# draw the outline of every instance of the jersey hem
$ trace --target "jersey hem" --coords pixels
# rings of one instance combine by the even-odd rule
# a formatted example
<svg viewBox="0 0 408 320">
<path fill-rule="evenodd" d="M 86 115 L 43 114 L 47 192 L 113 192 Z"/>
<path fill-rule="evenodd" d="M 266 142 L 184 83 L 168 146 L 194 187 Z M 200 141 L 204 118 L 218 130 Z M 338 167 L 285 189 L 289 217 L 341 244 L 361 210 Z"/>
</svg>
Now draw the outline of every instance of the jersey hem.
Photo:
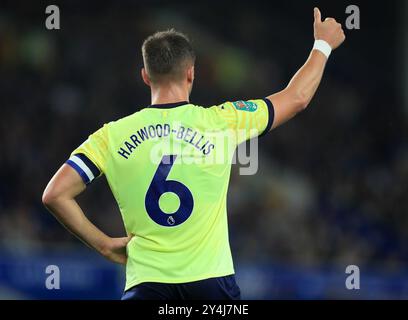
<svg viewBox="0 0 408 320">
<path fill-rule="evenodd" d="M 217 273 L 213 273 L 192 277 L 172 279 L 164 278 L 147 278 L 134 281 L 133 281 L 128 284 L 126 284 L 124 291 L 126 291 L 142 283 L 148 282 L 165 283 L 175 284 L 193 282 L 213 278 L 227 276 L 236 274 L 234 270 L 230 271 L 229 271 Z"/>
</svg>

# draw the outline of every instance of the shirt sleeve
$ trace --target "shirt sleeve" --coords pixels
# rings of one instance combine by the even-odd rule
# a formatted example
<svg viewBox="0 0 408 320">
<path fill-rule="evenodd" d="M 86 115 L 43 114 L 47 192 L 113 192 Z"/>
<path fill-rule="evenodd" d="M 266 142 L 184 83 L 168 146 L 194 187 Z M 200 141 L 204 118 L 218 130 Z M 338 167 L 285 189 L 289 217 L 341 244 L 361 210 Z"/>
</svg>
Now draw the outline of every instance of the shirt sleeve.
<svg viewBox="0 0 408 320">
<path fill-rule="evenodd" d="M 274 117 L 274 109 L 270 100 L 266 98 L 264 99 L 260 99 L 244 101 L 226 102 L 218 106 L 214 107 L 217 114 L 226 121 L 228 128 L 234 130 L 237 140 L 237 144 L 258 136 L 262 136 L 268 132 L 269 132 L 272 126 Z"/>
<path fill-rule="evenodd" d="M 73 151 L 70 157 L 66 162 L 69 165 L 81 176 L 85 184 L 89 184 L 96 178 L 102 175 L 106 170 L 106 165 L 108 154 L 108 125 L 104 125 L 104 126 L 89 136 L 87 140 L 82 143 L 78 148 Z"/>
</svg>

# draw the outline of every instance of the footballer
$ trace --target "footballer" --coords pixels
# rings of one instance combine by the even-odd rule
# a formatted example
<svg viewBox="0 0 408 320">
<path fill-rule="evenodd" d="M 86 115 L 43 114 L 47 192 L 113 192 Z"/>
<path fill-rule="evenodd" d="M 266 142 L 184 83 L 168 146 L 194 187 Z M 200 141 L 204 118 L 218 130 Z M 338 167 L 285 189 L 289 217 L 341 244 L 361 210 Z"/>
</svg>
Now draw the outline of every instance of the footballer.
<svg viewBox="0 0 408 320">
<path fill-rule="evenodd" d="M 42 196 L 43 203 L 66 228 L 86 244 L 111 261 L 126 265 L 126 284 L 122 299 L 146 300 L 151 299 L 240 299 L 240 290 L 235 280 L 233 262 L 229 245 L 226 202 L 233 153 L 236 146 L 242 142 L 267 133 L 285 122 L 307 107 L 319 86 L 329 54 L 346 40 L 341 24 L 331 17 L 322 21 L 319 9 L 314 8 L 314 45 L 306 62 L 293 77 L 285 89 L 262 99 L 228 102 L 206 108 L 193 104 L 189 99 L 193 85 L 195 56 L 191 43 L 185 35 L 172 29 L 151 35 L 143 42 L 142 51 L 144 66 L 141 71 L 142 80 L 151 88 L 151 105 L 117 121 L 109 122 L 88 137 L 70 156 L 49 182 Z M 88 220 L 75 198 L 94 180 L 101 175 L 105 176 L 122 215 L 127 237 L 112 239 Z"/>
</svg>

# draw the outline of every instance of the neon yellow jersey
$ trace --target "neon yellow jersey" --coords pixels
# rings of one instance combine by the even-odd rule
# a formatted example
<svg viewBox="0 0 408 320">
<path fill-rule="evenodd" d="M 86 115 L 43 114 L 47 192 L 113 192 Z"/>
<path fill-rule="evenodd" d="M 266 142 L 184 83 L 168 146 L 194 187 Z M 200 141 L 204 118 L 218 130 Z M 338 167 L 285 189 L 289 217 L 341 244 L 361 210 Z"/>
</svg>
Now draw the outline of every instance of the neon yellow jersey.
<svg viewBox="0 0 408 320">
<path fill-rule="evenodd" d="M 266 99 L 258 100 L 227 102 L 217 106 L 205 108 L 184 102 L 174 104 L 154 105 L 114 122 L 110 122 L 94 133 L 79 147 L 73 152 L 67 163 L 75 169 L 87 184 L 100 174 L 105 174 L 113 194 L 119 206 L 127 233 L 135 235 L 127 246 L 128 258 L 126 269 L 126 290 L 142 282 L 183 283 L 234 274 L 228 235 L 226 200 L 233 154 L 238 144 L 270 130 L 274 116 L 272 104 Z"/>
</svg>

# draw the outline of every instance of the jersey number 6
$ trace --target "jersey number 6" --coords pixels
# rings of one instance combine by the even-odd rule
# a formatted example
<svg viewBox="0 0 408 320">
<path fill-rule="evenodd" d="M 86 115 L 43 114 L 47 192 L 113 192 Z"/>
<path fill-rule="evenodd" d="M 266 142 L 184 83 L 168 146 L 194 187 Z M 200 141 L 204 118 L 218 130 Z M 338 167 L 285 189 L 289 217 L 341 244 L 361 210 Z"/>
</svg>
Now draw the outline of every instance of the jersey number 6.
<svg viewBox="0 0 408 320">
<path fill-rule="evenodd" d="M 178 181 L 172 180 L 166 180 L 176 159 L 177 155 L 164 155 L 156 171 L 152 181 L 147 191 L 145 199 L 145 207 L 147 212 L 151 219 L 161 226 L 170 227 L 176 226 L 186 221 L 190 216 L 192 212 L 194 204 L 192 193 L 185 185 Z M 178 210 L 172 214 L 168 214 L 162 211 L 159 205 L 159 200 L 162 195 L 167 192 L 171 192 L 175 194 L 179 197 L 180 203 Z"/>
</svg>

